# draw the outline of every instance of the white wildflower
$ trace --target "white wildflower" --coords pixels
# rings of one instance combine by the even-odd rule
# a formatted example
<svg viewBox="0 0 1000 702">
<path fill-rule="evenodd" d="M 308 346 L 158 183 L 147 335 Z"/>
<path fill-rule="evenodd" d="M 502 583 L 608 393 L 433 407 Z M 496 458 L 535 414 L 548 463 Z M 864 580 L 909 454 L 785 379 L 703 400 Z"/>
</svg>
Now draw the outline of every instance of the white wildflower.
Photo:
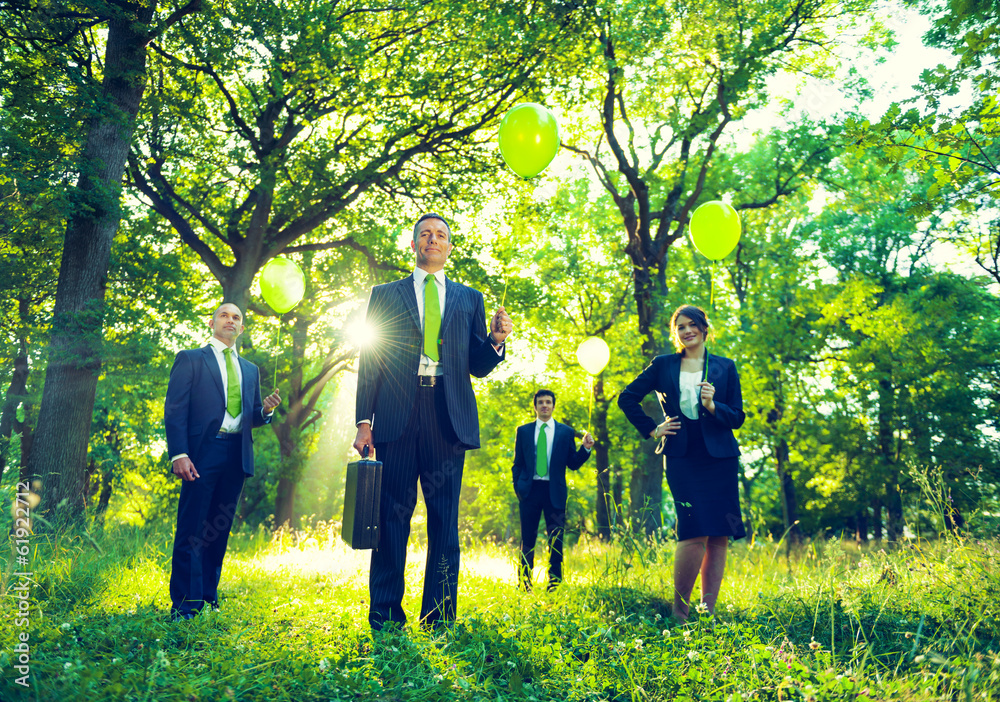
<svg viewBox="0 0 1000 702">
<path fill-rule="evenodd" d="M 664 629 L 662 632 L 662 636 L 665 638 L 669 638 L 670 637 L 670 633 L 669 629 Z"/>
<path fill-rule="evenodd" d="M 64 622 L 60 627 L 60 629 L 64 631 L 68 630 L 72 627 L 71 626 L 68 622 Z"/>
<path fill-rule="evenodd" d="M 687 654 L 688 659 L 692 662 L 696 662 L 700 660 L 700 654 L 696 651 L 689 651 Z"/>
<path fill-rule="evenodd" d="M 325 672 L 328 668 L 329 664 L 326 658 L 322 658 L 319 662 L 318 666 L 321 672 Z"/>
<path fill-rule="evenodd" d="M 709 611 L 708 605 L 704 602 L 699 602 L 695 609 L 699 614 L 703 614 Z"/>
</svg>

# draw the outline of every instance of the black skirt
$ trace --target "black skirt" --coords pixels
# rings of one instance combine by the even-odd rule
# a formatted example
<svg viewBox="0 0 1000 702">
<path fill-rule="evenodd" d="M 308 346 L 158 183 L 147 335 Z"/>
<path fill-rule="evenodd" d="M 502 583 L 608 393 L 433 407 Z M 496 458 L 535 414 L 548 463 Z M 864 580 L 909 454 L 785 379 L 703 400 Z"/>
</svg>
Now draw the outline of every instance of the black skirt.
<svg viewBox="0 0 1000 702">
<path fill-rule="evenodd" d="M 672 494 L 677 515 L 677 537 L 679 541 L 706 536 L 730 536 L 737 540 L 746 536 L 740 506 L 738 481 L 739 457 L 718 458 L 711 456 L 707 451 L 699 421 L 681 417 L 687 436 L 687 450 L 683 457 L 665 457 L 668 486 Z"/>
</svg>

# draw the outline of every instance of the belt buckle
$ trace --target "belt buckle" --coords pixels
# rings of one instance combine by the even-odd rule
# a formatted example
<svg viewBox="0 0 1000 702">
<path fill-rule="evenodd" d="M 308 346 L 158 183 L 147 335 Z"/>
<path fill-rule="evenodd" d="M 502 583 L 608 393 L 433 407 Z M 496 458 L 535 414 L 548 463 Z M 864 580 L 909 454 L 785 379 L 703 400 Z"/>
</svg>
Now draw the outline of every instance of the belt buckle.
<svg viewBox="0 0 1000 702">
<path fill-rule="evenodd" d="M 434 387 L 438 381 L 437 376 L 429 375 L 418 375 L 418 387 Z"/>
</svg>

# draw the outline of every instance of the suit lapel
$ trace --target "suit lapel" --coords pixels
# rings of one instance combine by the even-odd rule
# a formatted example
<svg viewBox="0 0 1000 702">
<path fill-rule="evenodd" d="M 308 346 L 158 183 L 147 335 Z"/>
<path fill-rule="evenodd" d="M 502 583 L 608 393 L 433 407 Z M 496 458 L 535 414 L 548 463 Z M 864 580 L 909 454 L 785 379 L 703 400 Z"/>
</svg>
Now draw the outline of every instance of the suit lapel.
<svg viewBox="0 0 1000 702">
<path fill-rule="evenodd" d="M 422 329 L 419 314 L 414 286 L 414 278 L 412 274 L 409 276 L 396 282 L 397 292 L 400 296 L 403 302 L 404 307 L 408 310 L 413 321 L 418 330 Z"/>
<path fill-rule="evenodd" d="M 211 378 L 215 381 L 215 385 L 220 396 L 225 400 L 225 386 L 221 375 L 221 371 L 216 358 L 215 353 L 210 344 L 203 348 L 202 356 L 208 372 Z"/>
<path fill-rule="evenodd" d="M 242 377 L 241 386 L 241 400 L 242 410 L 245 414 L 248 410 L 247 405 L 248 401 L 252 402 L 253 394 L 252 388 L 253 384 L 252 371 L 250 362 L 245 360 L 240 355 L 239 359 Z M 252 407 L 248 408 L 252 411 Z"/>
<path fill-rule="evenodd" d="M 554 429 L 553 432 L 552 459 L 549 464 L 551 470 L 553 461 L 559 456 L 565 455 L 565 450 L 563 446 L 567 433 L 567 431 L 571 431 L 568 426 L 553 420 Z"/>
<path fill-rule="evenodd" d="M 668 356 L 667 361 L 667 397 L 680 398 L 680 379 L 681 357 L 679 353 Z"/>
<path fill-rule="evenodd" d="M 441 325 L 441 336 L 443 338 L 449 323 L 454 316 L 456 311 L 461 305 L 461 301 L 460 296 L 464 293 L 463 286 L 453 282 L 446 277 L 445 280 L 445 307 Z"/>
<path fill-rule="evenodd" d="M 724 373 L 720 365 L 712 355 L 706 353 L 707 372 L 706 376 L 709 382 L 716 384 L 724 381 Z"/>
</svg>

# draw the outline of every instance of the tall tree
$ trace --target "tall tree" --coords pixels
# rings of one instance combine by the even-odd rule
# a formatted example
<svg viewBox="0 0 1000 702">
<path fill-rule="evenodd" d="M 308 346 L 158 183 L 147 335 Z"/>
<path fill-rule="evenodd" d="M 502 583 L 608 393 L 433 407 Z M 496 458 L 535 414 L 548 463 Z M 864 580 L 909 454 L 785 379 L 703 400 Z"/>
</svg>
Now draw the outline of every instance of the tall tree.
<svg viewBox="0 0 1000 702">
<path fill-rule="evenodd" d="M 274 255 L 309 249 L 352 248 L 363 251 L 377 268 L 382 253 L 391 249 L 403 220 L 375 223 L 367 210 L 387 199 L 425 199 L 449 209 L 457 198 L 457 186 L 497 167 L 496 155 L 478 147 L 486 140 L 481 130 L 493 124 L 517 96 L 538 88 L 543 66 L 570 53 L 575 14 L 560 3 L 543 3 L 526 8 L 518 3 L 502 3 L 486 9 L 459 6 L 443 0 L 363 3 L 354 1 L 331 4 L 293 2 L 281 7 L 264 3 L 222 5 L 184 25 L 183 31 L 155 44 L 158 75 L 146 115 L 147 127 L 132 157 L 129 172 L 138 191 L 198 255 L 222 286 L 224 299 L 245 308 L 255 274 Z M 383 241 L 361 241 L 364 231 L 380 235 Z"/>
<path fill-rule="evenodd" d="M 767 101 L 766 79 L 782 67 L 800 70 L 828 71 L 836 46 L 836 27 L 869 20 L 867 0 L 804 0 L 790 4 L 779 0 L 743 4 L 679 0 L 668 7 L 644 2 L 598 4 L 590 30 L 598 45 L 591 69 L 600 75 L 599 88 L 584 88 L 586 97 L 596 105 L 601 130 L 593 147 L 563 144 L 588 159 L 596 175 L 617 206 L 627 244 L 624 249 L 632 268 L 633 291 L 644 350 L 649 358 L 662 351 L 663 312 L 669 293 L 667 274 L 669 248 L 682 237 L 692 211 L 700 202 L 721 197 L 720 180 L 727 170 L 722 138 L 728 126 Z M 769 190 L 757 197 L 745 197 L 739 185 L 733 184 L 734 205 L 739 209 L 763 208 L 796 191 L 831 157 L 830 143 L 818 137 L 815 125 L 774 134 L 773 159 L 758 171 L 738 173 L 743 181 L 769 184 Z M 658 529 L 662 497 L 662 465 L 650 450 L 634 491 L 651 506 L 640 524 L 649 534 Z"/>
<path fill-rule="evenodd" d="M 914 87 L 914 96 L 891 105 L 879 120 L 872 122 L 858 115 L 846 122 L 852 152 L 869 152 L 886 166 L 928 178 L 927 187 L 916 193 L 908 205 L 911 216 L 931 221 L 938 237 L 955 242 L 996 281 L 1000 284 L 1000 225 L 994 207 L 1000 191 L 1000 106 L 996 90 L 1000 73 L 1000 6 L 994 1 L 945 0 L 945 2 L 920 2 L 923 13 L 932 17 L 932 27 L 924 37 L 926 46 L 950 50 L 954 61 L 925 70 Z M 952 214 L 942 223 L 938 216 L 951 210 Z"/>
<path fill-rule="evenodd" d="M 74 208 L 67 220 L 49 344 L 49 357 L 36 434 L 28 466 L 31 473 L 40 477 L 45 485 L 44 511 L 66 506 L 60 518 L 77 522 L 83 515 L 86 456 L 97 380 L 100 369 L 105 290 L 111 244 L 121 217 L 120 188 L 135 119 L 145 85 L 146 46 L 181 17 L 200 8 L 200 0 L 193 1 L 157 22 L 157 2 L 135 3 L 124 0 L 81 2 L 76 6 L 55 8 L 16 0 L 2 6 L 8 39 L 23 46 L 36 45 L 43 51 L 69 43 L 86 42 L 89 28 L 106 25 L 103 61 L 93 84 L 85 92 L 89 114 L 79 158 L 79 176 L 73 192 Z"/>
<path fill-rule="evenodd" d="M 966 425 L 975 436 L 987 417 L 979 413 L 986 402 L 981 379 L 994 362 L 995 353 L 979 340 L 992 337 L 988 298 L 975 282 L 937 271 L 931 261 L 933 234 L 912 217 L 909 210 L 915 194 L 925 190 L 933 176 L 914 181 L 909 174 L 887 174 L 874 157 L 843 157 L 839 169 L 840 194 L 814 222 L 822 256 L 838 272 L 839 284 L 823 312 L 836 361 L 831 377 L 867 418 L 864 445 L 869 456 L 872 521 L 877 533 L 884 522 L 888 538 L 895 541 L 902 535 L 904 511 L 903 495 L 910 486 L 908 473 L 915 459 L 926 465 L 939 453 L 931 436 L 965 436 L 953 423 L 951 401 L 964 407 Z M 958 290 L 963 290 L 951 303 L 945 301 Z M 935 391 L 925 387 L 931 377 Z M 956 328 L 963 325 L 969 328 L 961 334 Z"/>
</svg>

